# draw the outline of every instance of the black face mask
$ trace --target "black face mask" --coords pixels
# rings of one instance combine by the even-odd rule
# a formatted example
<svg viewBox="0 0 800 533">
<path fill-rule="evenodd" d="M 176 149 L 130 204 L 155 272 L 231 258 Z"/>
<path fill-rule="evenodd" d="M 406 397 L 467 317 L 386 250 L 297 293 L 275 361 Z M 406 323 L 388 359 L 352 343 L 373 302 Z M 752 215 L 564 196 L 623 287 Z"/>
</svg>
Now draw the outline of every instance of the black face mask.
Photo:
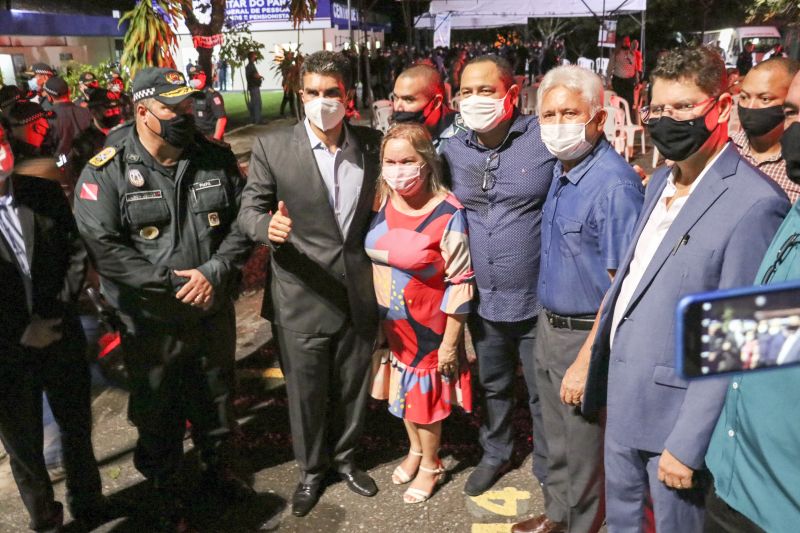
<svg viewBox="0 0 800 533">
<path fill-rule="evenodd" d="M 425 112 L 432 101 L 420 110 L 412 112 L 402 111 L 404 112 L 395 112 L 392 114 L 391 121 L 395 123 L 413 123 L 424 124 L 430 114 Z"/>
<path fill-rule="evenodd" d="M 770 132 L 783 122 L 785 118 L 783 107 L 780 105 L 757 109 L 745 108 L 738 104 L 738 111 L 739 117 L 742 127 L 749 136 L 758 137 L 766 134 Z"/>
<path fill-rule="evenodd" d="M 678 121 L 669 117 L 665 117 L 652 121 L 648 126 L 653 141 L 661 154 L 667 159 L 674 161 L 683 161 L 699 150 L 712 134 L 713 130 L 709 131 L 705 125 L 705 119 L 714 108 L 714 107 L 702 116 L 690 120 Z"/>
<path fill-rule="evenodd" d="M 112 115 L 110 116 L 106 116 L 98 117 L 98 122 L 103 128 L 110 129 L 120 124 L 121 120 L 121 115 Z"/>
<path fill-rule="evenodd" d="M 159 135 L 169 144 L 175 147 L 183 147 L 192 141 L 196 132 L 194 114 L 180 114 L 170 119 L 162 119 L 158 117 L 148 109 L 152 116 L 159 121 L 161 133 Z"/>
<path fill-rule="evenodd" d="M 797 184 L 800 184 L 800 123 L 795 122 L 788 128 L 784 132 L 781 138 L 782 157 L 784 158 L 786 165 L 786 170 L 788 178 Z"/>
</svg>

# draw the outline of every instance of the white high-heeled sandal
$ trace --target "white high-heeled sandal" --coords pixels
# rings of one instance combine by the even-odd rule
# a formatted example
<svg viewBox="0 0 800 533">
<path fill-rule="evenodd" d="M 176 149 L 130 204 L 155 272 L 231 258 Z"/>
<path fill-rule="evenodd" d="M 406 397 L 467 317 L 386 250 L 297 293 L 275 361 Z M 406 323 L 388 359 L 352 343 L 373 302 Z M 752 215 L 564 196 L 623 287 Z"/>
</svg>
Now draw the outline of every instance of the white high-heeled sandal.
<svg viewBox="0 0 800 533">
<path fill-rule="evenodd" d="M 398 485 L 409 483 L 413 478 L 404 470 L 403 470 L 401 465 L 398 465 L 394 470 L 392 474 L 392 480 L 393 484 Z M 410 449 L 408 454 L 411 455 L 421 457 L 423 456 L 423 452 Z"/>
<path fill-rule="evenodd" d="M 404 503 L 409 504 L 416 504 L 424 502 L 431 498 L 436 486 L 441 484 L 444 480 L 446 471 L 440 460 L 436 469 L 431 469 L 420 465 L 419 470 L 439 476 L 435 484 L 434 489 L 429 492 L 410 487 L 406 490 L 403 497 Z"/>
</svg>

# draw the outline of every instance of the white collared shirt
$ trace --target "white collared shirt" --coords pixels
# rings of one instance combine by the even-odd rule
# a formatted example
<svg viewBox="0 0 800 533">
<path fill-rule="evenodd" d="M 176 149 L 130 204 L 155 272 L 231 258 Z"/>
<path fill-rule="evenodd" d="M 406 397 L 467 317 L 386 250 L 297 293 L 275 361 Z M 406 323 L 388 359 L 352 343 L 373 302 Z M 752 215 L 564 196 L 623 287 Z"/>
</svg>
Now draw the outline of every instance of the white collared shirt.
<svg viewBox="0 0 800 533">
<path fill-rule="evenodd" d="M 343 145 L 338 148 L 335 153 L 331 153 L 325 145 L 315 134 L 307 118 L 304 122 L 306 130 L 318 168 L 328 191 L 329 202 L 334 211 L 335 215 L 343 236 L 346 237 L 356 209 L 362 186 L 364 174 L 363 159 L 351 137 L 347 127 L 344 128 L 345 133 Z"/>
<path fill-rule="evenodd" d="M 778 365 L 782 365 L 789 354 L 793 349 L 795 345 L 800 339 L 800 333 L 795 333 L 787 338 L 784 342 L 777 358 L 776 363 Z"/>
<path fill-rule="evenodd" d="M 674 171 L 670 173 L 667 183 L 642 232 L 635 246 L 634 255 L 624 279 L 613 312 L 613 317 L 609 345 L 613 347 L 616 331 L 646 270 L 653 258 L 663 239 L 689 198 L 708 171 L 727 148 L 728 144 L 709 162 L 690 186 L 688 194 L 674 200 L 667 208 L 667 202 L 677 193 Z"/>
</svg>

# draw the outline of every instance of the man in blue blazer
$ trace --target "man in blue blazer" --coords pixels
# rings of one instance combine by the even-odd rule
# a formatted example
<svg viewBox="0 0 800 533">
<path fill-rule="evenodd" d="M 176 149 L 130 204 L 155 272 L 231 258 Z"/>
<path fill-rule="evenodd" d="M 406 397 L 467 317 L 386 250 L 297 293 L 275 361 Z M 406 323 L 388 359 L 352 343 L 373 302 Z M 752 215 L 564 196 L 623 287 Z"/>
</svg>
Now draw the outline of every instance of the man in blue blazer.
<svg viewBox="0 0 800 533">
<path fill-rule="evenodd" d="M 714 51 L 700 48 L 673 51 L 661 59 L 653 73 L 652 104 L 641 113 L 658 150 L 675 165 L 657 170 L 650 181 L 632 243 L 605 298 L 594 336 L 590 336 L 579 355 L 589 361 L 585 391 L 568 399 L 589 413 L 607 405 L 605 451 L 607 524 L 610 533 L 641 531 L 644 505 L 650 495 L 653 505 L 657 531 L 689 533 L 703 530 L 703 494 L 695 473 L 704 468 L 703 459 L 723 402 L 727 384 L 726 378 L 688 382 L 675 372 L 675 309 L 680 298 L 686 294 L 751 284 L 761 259 L 790 205 L 785 195 L 771 180 L 742 160 L 728 140 L 727 124 L 731 109 L 724 64 Z"/>
</svg>

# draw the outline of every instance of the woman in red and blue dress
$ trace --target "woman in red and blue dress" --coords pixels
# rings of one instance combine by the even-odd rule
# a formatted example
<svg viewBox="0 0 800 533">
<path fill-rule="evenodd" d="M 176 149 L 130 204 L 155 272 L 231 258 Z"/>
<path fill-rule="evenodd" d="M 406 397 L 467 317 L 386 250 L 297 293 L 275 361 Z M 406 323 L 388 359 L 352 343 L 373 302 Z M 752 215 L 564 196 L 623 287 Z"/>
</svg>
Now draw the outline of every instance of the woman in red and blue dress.
<svg viewBox="0 0 800 533">
<path fill-rule="evenodd" d="M 389 400 L 389 411 L 404 421 L 410 443 L 409 453 L 392 474 L 394 484 L 412 483 L 404 495 L 405 503 L 419 503 L 428 499 L 445 474 L 438 453 L 441 437 L 441 421 L 449 415 L 453 406 L 460 406 L 470 412 L 472 403 L 469 370 L 466 364 L 459 365 L 458 347 L 473 295 L 473 279 L 464 209 L 452 194 L 443 187 L 438 159 L 427 130 L 418 124 L 399 124 L 389 131 L 382 143 L 381 207 L 371 224 L 366 240 L 366 250 L 373 262 L 374 285 L 389 353 L 383 358 L 374 378 L 372 394 L 376 398 Z"/>
</svg>

